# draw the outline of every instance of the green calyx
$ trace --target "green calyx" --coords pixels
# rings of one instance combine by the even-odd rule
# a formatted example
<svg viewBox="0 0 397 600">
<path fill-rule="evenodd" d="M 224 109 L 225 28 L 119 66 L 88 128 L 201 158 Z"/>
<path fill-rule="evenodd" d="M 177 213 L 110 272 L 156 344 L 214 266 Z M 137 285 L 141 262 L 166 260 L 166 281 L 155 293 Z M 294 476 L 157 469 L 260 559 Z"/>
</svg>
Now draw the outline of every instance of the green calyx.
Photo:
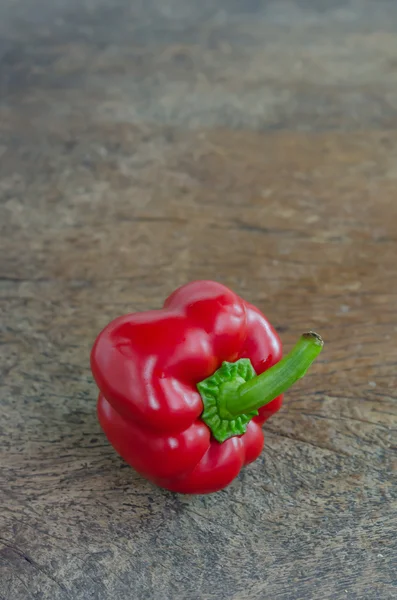
<svg viewBox="0 0 397 600">
<path fill-rule="evenodd" d="M 253 410 L 241 415 L 234 416 L 227 410 L 227 398 L 234 396 L 242 384 L 256 377 L 256 373 L 249 359 L 241 359 L 233 363 L 227 362 L 223 362 L 221 367 L 211 376 L 196 385 L 202 398 L 204 406 L 204 410 L 201 417 L 211 430 L 213 435 L 217 441 L 222 442 L 231 437 L 244 434 L 248 423 L 254 416 L 258 414 L 258 410 Z"/>
<path fill-rule="evenodd" d="M 244 434 L 251 419 L 258 414 L 258 409 L 264 406 L 283 393 L 299 379 L 303 377 L 309 367 L 321 351 L 323 347 L 323 341 L 319 335 L 313 332 L 309 332 L 302 335 L 292 350 L 281 360 L 262 374 L 257 375 L 249 359 L 241 359 L 233 363 L 225 362 L 214 374 L 196 385 L 203 401 L 204 408 L 201 418 L 207 424 L 216 440 L 222 442 L 231 437 Z"/>
</svg>

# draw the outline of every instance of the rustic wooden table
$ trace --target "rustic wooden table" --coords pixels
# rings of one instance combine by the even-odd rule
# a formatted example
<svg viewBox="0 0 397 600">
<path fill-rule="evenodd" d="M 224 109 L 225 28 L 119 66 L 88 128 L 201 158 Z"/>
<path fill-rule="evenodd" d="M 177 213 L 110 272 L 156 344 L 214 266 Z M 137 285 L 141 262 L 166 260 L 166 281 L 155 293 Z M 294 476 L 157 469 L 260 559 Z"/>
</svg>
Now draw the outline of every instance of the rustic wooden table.
<svg viewBox="0 0 397 600">
<path fill-rule="evenodd" d="M 0 599 L 5 600 L 138 600 L 397 599 L 396 567 L 397 201 L 397 4 L 383 0 L 365 1 L 155 0 L 145 3 L 122 0 L 3 2 L 0 6 L 0 41 L 1 349 Z M 226 490 L 211 496 L 186 497 L 159 490 L 136 475 L 113 451 L 99 428 L 95 414 L 96 390 L 89 369 L 89 349 L 100 328 L 120 313 L 159 307 L 167 294 L 181 283 L 200 278 L 218 279 L 260 307 L 278 329 L 287 349 L 306 328 L 316 328 L 326 339 L 326 350 L 307 378 L 287 394 L 284 409 L 265 426 L 266 445 L 261 457 Z"/>
</svg>

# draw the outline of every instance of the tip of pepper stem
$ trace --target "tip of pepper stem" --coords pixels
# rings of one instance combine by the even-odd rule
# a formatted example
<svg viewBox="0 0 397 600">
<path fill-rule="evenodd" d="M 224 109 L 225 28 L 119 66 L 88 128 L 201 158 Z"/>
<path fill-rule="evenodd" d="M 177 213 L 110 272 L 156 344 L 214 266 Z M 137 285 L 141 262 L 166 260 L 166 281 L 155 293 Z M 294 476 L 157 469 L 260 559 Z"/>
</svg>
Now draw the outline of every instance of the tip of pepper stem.
<svg viewBox="0 0 397 600">
<path fill-rule="evenodd" d="M 309 331 L 309 332 L 303 334 L 302 337 L 306 339 L 311 340 L 323 348 L 324 342 L 322 338 L 320 335 L 313 331 Z"/>
</svg>

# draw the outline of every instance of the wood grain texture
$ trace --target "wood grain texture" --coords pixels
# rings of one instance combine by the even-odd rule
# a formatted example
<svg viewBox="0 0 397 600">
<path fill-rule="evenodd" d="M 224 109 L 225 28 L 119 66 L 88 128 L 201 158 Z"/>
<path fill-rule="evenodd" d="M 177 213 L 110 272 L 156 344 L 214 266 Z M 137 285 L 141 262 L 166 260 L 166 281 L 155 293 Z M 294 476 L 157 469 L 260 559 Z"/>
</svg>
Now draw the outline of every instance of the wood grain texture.
<svg viewBox="0 0 397 600">
<path fill-rule="evenodd" d="M 0 5 L 0 237 L 1 367 L 0 596 L 1 600 L 145 600 L 224 600 L 397 599 L 397 454 L 397 199 L 397 5 L 385 0 L 369 1 L 153 0 L 147 3 L 105 0 L 62 2 L 4 0 Z M 185 497 L 159 490 L 137 476 L 112 450 L 98 426 L 95 413 L 96 391 L 89 369 L 89 351 L 96 334 L 110 319 L 129 311 L 156 308 L 174 287 L 197 278 L 217 279 L 260 307 L 277 327 L 287 350 L 307 327 L 320 331 L 326 342 L 325 351 L 308 376 L 287 394 L 284 409 L 265 426 L 265 450 L 226 491 L 206 497 Z"/>
</svg>

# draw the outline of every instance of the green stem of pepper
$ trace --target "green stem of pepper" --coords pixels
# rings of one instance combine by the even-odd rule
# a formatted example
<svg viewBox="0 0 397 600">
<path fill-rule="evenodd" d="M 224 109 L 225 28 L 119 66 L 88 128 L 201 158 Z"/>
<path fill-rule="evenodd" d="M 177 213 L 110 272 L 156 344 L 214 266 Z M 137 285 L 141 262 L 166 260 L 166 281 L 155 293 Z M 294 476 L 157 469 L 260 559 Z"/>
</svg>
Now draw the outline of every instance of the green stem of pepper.
<svg viewBox="0 0 397 600">
<path fill-rule="evenodd" d="M 224 395 L 227 411 L 230 415 L 237 416 L 262 407 L 283 393 L 297 381 L 304 376 L 307 370 L 323 348 L 323 339 L 316 333 L 310 332 L 302 335 L 298 342 L 290 352 L 274 366 L 238 387 L 233 393 Z"/>
</svg>

